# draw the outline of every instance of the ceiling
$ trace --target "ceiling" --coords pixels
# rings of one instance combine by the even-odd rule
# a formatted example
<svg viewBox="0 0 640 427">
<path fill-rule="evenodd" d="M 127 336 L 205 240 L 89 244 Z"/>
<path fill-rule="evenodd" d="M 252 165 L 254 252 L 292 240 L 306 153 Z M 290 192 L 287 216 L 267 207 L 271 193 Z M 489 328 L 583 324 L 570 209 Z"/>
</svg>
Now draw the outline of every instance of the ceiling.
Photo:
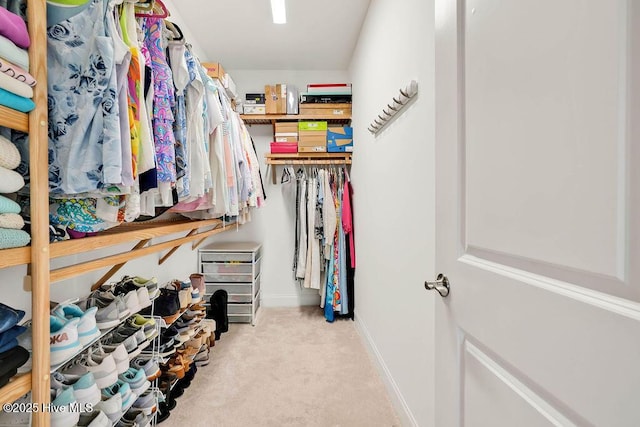
<svg viewBox="0 0 640 427">
<path fill-rule="evenodd" d="M 204 51 L 204 60 L 220 62 L 227 69 L 344 70 L 348 68 L 370 0 L 286 0 L 287 23 L 282 25 L 272 24 L 270 0 L 179 0 L 173 2 L 173 7 L 188 25 L 189 31 Z"/>
</svg>

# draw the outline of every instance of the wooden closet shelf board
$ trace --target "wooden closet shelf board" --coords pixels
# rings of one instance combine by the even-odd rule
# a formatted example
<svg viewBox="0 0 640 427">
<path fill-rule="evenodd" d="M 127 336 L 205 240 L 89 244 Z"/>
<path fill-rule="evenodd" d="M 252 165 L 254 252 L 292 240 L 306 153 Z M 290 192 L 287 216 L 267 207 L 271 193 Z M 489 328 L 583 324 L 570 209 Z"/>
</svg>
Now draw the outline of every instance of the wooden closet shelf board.
<svg viewBox="0 0 640 427">
<path fill-rule="evenodd" d="M 125 225 L 119 226 L 101 233 L 94 237 L 89 237 L 81 239 L 73 239 L 51 244 L 51 257 L 56 258 L 76 254 L 129 242 L 139 241 L 209 226 L 221 226 L 223 221 L 216 219 L 211 220 L 202 220 L 194 221 L 190 220 L 180 221 L 174 221 L 167 223 L 159 223 L 139 225 Z"/>
<path fill-rule="evenodd" d="M 31 248 L 28 246 L 24 247 L 7 249 L 0 250 L 0 268 L 5 268 L 20 265 L 29 264 L 31 261 Z"/>
<path fill-rule="evenodd" d="M 250 125 L 254 124 L 257 125 L 264 125 L 275 124 L 276 121 L 284 121 L 313 120 L 324 120 L 333 124 L 349 124 L 352 115 L 348 114 L 336 116 L 325 114 L 310 114 L 288 115 L 279 115 L 275 114 L 265 115 L 243 115 L 241 117 L 245 124 Z"/>
<path fill-rule="evenodd" d="M 188 243 L 194 240 L 199 239 L 220 233 L 230 229 L 236 227 L 236 224 L 232 224 L 225 227 L 219 228 L 197 233 L 187 237 L 179 238 L 123 253 L 108 256 L 77 264 L 50 271 L 50 282 L 57 282 L 84 274 L 88 272 L 121 263 L 125 263 L 130 260 L 138 258 Z"/>
<path fill-rule="evenodd" d="M 20 131 L 25 133 L 29 131 L 29 123 L 28 114 L 24 113 L 2 106 L 0 106 L 0 126 L 9 128 Z"/>
<path fill-rule="evenodd" d="M 0 390 L 0 405 L 7 403 L 12 403 L 19 398 L 30 391 L 31 391 L 31 372 L 19 374 L 12 379 L 4 386 Z"/>
<path fill-rule="evenodd" d="M 283 154 L 267 153 L 265 156 L 267 164 L 276 166 L 279 165 L 350 165 L 352 162 L 351 157 L 351 153 L 299 153 Z M 271 171 L 272 181 L 273 185 L 277 184 L 276 170 L 275 169 Z"/>
<path fill-rule="evenodd" d="M 120 226 L 104 232 L 97 236 L 80 239 L 73 239 L 50 244 L 51 258 L 57 258 L 99 249 L 124 243 L 143 240 L 207 226 L 217 226 L 222 224 L 222 220 L 201 220 L 197 221 L 187 220 L 160 224 L 133 226 Z M 0 268 L 6 268 L 31 263 L 31 246 L 17 248 L 5 249 L 0 250 Z"/>
</svg>

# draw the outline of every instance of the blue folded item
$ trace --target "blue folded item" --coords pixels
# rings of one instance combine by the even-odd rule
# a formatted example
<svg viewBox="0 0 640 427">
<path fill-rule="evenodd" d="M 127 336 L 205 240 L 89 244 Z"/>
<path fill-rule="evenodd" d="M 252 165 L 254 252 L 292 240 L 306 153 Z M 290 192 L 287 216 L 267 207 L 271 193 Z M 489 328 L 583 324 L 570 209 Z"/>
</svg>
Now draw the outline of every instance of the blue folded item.
<svg viewBox="0 0 640 427">
<path fill-rule="evenodd" d="M 35 108 L 35 103 L 31 99 L 19 96 L 12 93 L 4 89 L 0 88 L 0 104 L 9 108 L 25 113 L 29 112 Z"/>
<path fill-rule="evenodd" d="M 18 342 L 17 338 L 13 338 L 13 339 L 7 341 L 4 345 L 0 346 L 0 353 L 8 351 L 18 346 L 19 343 Z"/>
<path fill-rule="evenodd" d="M 21 310 L 17 310 L 10 307 L 4 304 L 0 303 L 0 333 L 4 332 L 8 330 L 16 325 L 21 321 L 25 314 L 25 312 Z"/>
<path fill-rule="evenodd" d="M 25 326 L 15 325 L 9 329 L 4 332 L 0 334 L 0 352 L 6 351 L 18 345 L 17 337 L 28 330 Z"/>
<path fill-rule="evenodd" d="M 30 234 L 22 230 L 0 228 L 0 249 L 5 249 L 19 247 L 23 247 L 29 244 L 31 239 Z"/>
</svg>

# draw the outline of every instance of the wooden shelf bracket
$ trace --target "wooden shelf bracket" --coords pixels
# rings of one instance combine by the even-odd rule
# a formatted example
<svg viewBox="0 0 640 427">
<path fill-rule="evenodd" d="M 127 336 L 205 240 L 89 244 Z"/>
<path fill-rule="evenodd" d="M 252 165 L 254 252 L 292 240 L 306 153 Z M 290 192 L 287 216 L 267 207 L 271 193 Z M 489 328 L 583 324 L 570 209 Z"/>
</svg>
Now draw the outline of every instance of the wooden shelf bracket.
<svg viewBox="0 0 640 427">
<path fill-rule="evenodd" d="M 92 292 L 96 290 L 105 283 L 116 273 L 126 264 L 126 261 L 114 266 L 97 281 L 91 288 Z M 145 246 L 151 239 L 143 239 L 136 244 L 133 248 L 132 252 Z"/>
</svg>

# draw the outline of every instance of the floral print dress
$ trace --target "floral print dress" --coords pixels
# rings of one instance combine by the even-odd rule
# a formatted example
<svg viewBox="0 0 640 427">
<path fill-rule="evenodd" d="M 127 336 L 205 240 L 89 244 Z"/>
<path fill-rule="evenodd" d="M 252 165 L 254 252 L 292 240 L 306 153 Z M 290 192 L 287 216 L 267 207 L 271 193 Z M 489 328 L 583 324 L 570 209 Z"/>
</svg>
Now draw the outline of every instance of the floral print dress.
<svg viewBox="0 0 640 427">
<path fill-rule="evenodd" d="M 91 5 L 80 13 L 48 28 L 48 102 L 49 124 L 49 171 L 50 193 L 53 198 L 81 194 L 85 197 L 107 195 L 114 191 L 112 184 L 120 184 L 122 179 L 122 158 L 118 102 L 116 96 L 117 84 L 114 62 L 113 42 L 105 33 L 103 0 L 92 0 Z M 60 7 L 50 3 L 47 7 Z"/>
</svg>

